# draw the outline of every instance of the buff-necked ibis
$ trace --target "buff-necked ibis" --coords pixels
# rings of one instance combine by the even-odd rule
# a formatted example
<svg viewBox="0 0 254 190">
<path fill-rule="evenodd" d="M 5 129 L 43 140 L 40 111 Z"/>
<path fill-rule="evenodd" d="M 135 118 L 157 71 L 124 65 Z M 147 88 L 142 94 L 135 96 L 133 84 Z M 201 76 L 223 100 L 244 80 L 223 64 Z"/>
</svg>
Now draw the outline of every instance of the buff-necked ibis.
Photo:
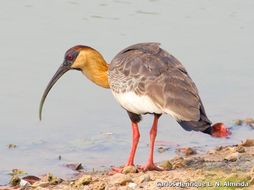
<svg viewBox="0 0 254 190">
<path fill-rule="evenodd" d="M 228 129 L 221 123 L 217 123 L 213 125 L 207 116 L 196 86 L 183 66 L 177 59 L 161 48 L 159 43 L 139 43 L 126 48 L 116 55 L 111 64 L 107 64 L 102 55 L 96 50 L 88 46 L 78 45 L 71 48 L 65 53 L 64 61 L 49 83 L 41 99 L 39 111 L 39 117 L 41 118 L 43 104 L 48 93 L 57 80 L 66 72 L 73 69 L 80 71 L 89 79 L 97 85 L 107 89 L 111 89 L 114 96 L 118 102 L 127 112 L 131 120 L 132 134 L 132 144 L 127 166 L 134 165 L 134 158 L 140 135 L 138 125 L 141 119 L 141 114 L 154 114 L 154 120 L 150 132 L 150 150 L 148 160 L 145 166 L 142 167 L 143 170 L 161 170 L 154 163 L 153 159 L 154 145 L 157 132 L 157 126 L 159 117 L 163 114 L 168 114 L 175 118 L 180 125 L 187 131 L 200 131 L 215 137 L 225 137 L 229 135 Z"/>
</svg>

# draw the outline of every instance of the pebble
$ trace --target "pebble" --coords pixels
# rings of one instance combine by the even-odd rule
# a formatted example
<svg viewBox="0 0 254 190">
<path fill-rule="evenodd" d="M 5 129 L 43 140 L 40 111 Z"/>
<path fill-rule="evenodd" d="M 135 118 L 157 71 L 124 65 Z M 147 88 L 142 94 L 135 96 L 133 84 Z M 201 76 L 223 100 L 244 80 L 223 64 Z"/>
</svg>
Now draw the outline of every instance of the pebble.
<svg viewBox="0 0 254 190">
<path fill-rule="evenodd" d="M 209 149 L 208 154 L 215 154 L 216 152 L 216 150 L 210 150 Z"/>
<path fill-rule="evenodd" d="M 170 149 L 168 148 L 167 148 L 160 146 L 162 147 L 158 147 L 158 149 L 157 149 L 159 153 L 162 153 Z"/>
<path fill-rule="evenodd" d="M 220 147 L 216 147 L 216 151 L 220 151 L 223 150 L 223 146 L 218 146 Z"/>
<path fill-rule="evenodd" d="M 166 170 L 169 170 L 173 168 L 173 166 L 170 161 L 166 160 L 164 161 L 163 161 L 159 164 L 159 168 L 160 167 Z"/>
<path fill-rule="evenodd" d="M 110 178 L 111 183 L 117 185 L 117 184 L 121 185 L 125 185 L 129 182 L 133 182 L 131 178 L 130 177 L 126 175 L 121 173 L 116 173 L 118 174 L 115 174 L 112 176 Z"/>
<path fill-rule="evenodd" d="M 93 189 L 100 190 L 104 190 L 106 188 L 106 184 L 103 182 L 99 182 L 101 181 L 98 182 L 93 185 Z"/>
<path fill-rule="evenodd" d="M 53 174 L 48 173 L 50 174 L 47 174 L 46 179 L 47 183 L 48 181 L 50 185 L 56 185 L 62 182 L 63 180 L 62 179 L 52 175 Z M 42 180 L 43 182 L 43 179 Z"/>
<path fill-rule="evenodd" d="M 233 153 L 225 157 L 224 160 L 231 161 L 232 162 L 236 162 L 234 161 L 238 160 L 239 156 L 239 153 L 238 152 L 234 152 L 236 153 Z"/>
<path fill-rule="evenodd" d="M 173 165 L 172 169 L 177 169 L 186 167 L 185 166 L 185 164 L 181 162 L 177 162 Z"/>
<path fill-rule="evenodd" d="M 254 146 L 254 139 L 247 139 L 246 141 L 242 143 L 242 146 L 249 147 Z"/>
<path fill-rule="evenodd" d="M 122 173 L 126 174 L 131 173 L 137 173 L 138 171 L 136 167 L 134 166 L 126 166 L 125 168 L 124 166 Z"/>
<path fill-rule="evenodd" d="M 236 149 L 233 147 L 227 147 L 226 146 L 225 151 L 228 151 L 232 153 L 236 152 Z"/>
<path fill-rule="evenodd" d="M 254 123 L 254 119 L 252 118 L 247 118 L 242 120 L 240 119 L 237 120 L 236 119 L 235 124 L 240 126 L 241 125 L 245 124 L 250 126 L 251 127 L 252 127 Z"/>
<path fill-rule="evenodd" d="M 176 158 L 173 162 L 173 166 L 172 169 L 182 168 L 185 167 L 184 160 L 184 158 L 182 157 L 178 157 L 180 158 Z"/>
<path fill-rule="evenodd" d="M 18 176 L 14 175 L 11 179 L 9 183 L 11 186 L 15 186 L 19 185 L 21 180 Z"/>
<path fill-rule="evenodd" d="M 21 187 L 25 187 L 26 186 L 31 185 L 28 181 L 21 179 L 19 184 Z"/>
<path fill-rule="evenodd" d="M 81 163 L 70 163 L 72 164 L 67 164 L 65 165 L 66 167 L 71 169 L 75 171 L 79 171 L 83 169 L 84 169 Z"/>
<path fill-rule="evenodd" d="M 183 155 L 188 156 L 192 155 L 197 154 L 196 150 L 193 150 L 195 149 L 188 147 L 184 147 L 186 148 L 182 148 L 178 149 L 179 152 L 185 154 Z"/>
<path fill-rule="evenodd" d="M 249 125 L 250 124 L 254 123 L 254 119 L 252 118 L 248 118 L 244 119 L 244 122 Z"/>
<path fill-rule="evenodd" d="M 132 189 L 135 189 L 137 186 L 137 184 L 132 182 L 128 184 L 128 187 Z"/>
<path fill-rule="evenodd" d="M 79 187 L 79 186 L 83 185 L 87 185 L 91 183 L 92 181 L 92 176 L 88 175 L 83 175 L 82 177 L 78 179 L 75 183 L 75 186 Z"/>
<path fill-rule="evenodd" d="M 242 153 L 246 152 L 245 148 L 242 146 L 237 146 L 236 149 L 237 152 Z"/>
<path fill-rule="evenodd" d="M 14 144 L 9 144 L 8 147 L 10 149 L 14 148 L 12 149 L 14 149 L 18 146 Z"/>
<path fill-rule="evenodd" d="M 140 176 L 139 176 L 137 180 L 138 184 L 139 183 L 147 182 L 151 180 L 151 178 L 149 174 L 145 174 Z"/>
<path fill-rule="evenodd" d="M 31 187 L 36 188 L 36 189 L 40 187 L 48 187 L 50 185 L 49 182 L 41 181 L 37 181 L 39 182 L 35 182 Z"/>
<path fill-rule="evenodd" d="M 34 182 L 40 181 L 40 178 L 36 176 L 30 175 L 23 177 L 22 179 L 30 183 L 31 184 L 36 183 Z"/>
<path fill-rule="evenodd" d="M 239 126 L 243 124 L 243 120 L 238 119 L 238 120 L 235 121 L 235 125 L 238 125 Z"/>
</svg>

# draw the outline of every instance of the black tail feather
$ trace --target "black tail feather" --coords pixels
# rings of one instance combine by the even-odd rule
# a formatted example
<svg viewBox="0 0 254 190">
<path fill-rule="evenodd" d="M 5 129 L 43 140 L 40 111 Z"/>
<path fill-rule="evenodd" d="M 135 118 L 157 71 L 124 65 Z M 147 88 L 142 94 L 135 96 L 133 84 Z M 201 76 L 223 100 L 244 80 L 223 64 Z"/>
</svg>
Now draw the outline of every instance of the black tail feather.
<svg viewBox="0 0 254 190">
<path fill-rule="evenodd" d="M 203 121 L 201 120 L 199 121 L 178 121 L 178 122 L 181 126 L 184 129 L 188 131 L 199 131 L 209 134 L 213 133 L 212 132 L 212 130 L 211 123 L 206 122 L 208 121 Z"/>
<path fill-rule="evenodd" d="M 192 130 L 196 131 L 200 131 L 211 135 L 212 133 L 212 129 L 211 124 L 212 124 L 211 122 L 206 115 L 203 105 L 201 101 L 200 112 L 200 120 L 198 121 L 178 121 L 178 122 L 183 128 L 184 129 L 188 131 L 192 131 Z"/>
</svg>

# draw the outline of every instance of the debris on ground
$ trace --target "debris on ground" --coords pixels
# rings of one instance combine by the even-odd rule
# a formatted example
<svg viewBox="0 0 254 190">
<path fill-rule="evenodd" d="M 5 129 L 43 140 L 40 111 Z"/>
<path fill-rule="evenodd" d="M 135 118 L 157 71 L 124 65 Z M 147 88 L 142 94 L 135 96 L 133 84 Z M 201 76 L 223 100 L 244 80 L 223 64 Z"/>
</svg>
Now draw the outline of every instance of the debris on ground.
<svg viewBox="0 0 254 190">
<path fill-rule="evenodd" d="M 40 177 L 33 177 L 21 178 L 16 175 L 12 175 L 11 183 L 12 187 L 5 187 L 5 189 L 21 189 L 21 187 L 25 190 L 79 190 L 94 190 L 92 189 L 101 190 L 145 190 L 177 189 L 196 190 L 197 186 L 188 186 L 164 188 L 162 187 L 169 182 L 192 182 L 197 184 L 203 184 L 203 186 L 199 187 L 200 190 L 217 190 L 216 184 L 220 184 L 223 188 L 220 189 L 236 189 L 253 190 L 254 188 L 254 139 L 248 139 L 240 144 L 236 145 L 221 146 L 203 153 L 190 153 L 193 148 L 180 149 L 184 154 L 183 156 L 178 155 L 174 158 L 158 163 L 160 164 L 157 165 L 167 170 L 163 171 L 136 171 L 136 167 L 128 167 L 124 173 L 114 173 L 113 175 L 109 175 L 109 171 L 82 172 L 76 179 L 64 180 L 50 174 Z M 16 170 L 11 173 L 23 173 Z"/>
</svg>

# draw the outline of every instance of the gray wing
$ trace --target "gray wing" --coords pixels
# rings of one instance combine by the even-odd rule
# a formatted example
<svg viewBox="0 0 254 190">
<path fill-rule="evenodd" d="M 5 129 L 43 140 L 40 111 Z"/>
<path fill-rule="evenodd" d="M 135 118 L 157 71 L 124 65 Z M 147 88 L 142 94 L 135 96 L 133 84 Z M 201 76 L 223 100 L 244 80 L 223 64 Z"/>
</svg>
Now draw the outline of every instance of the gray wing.
<svg viewBox="0 0 254 190">
<path fill-rule="evenodd" d="M 191 121 L 200 121 L 200 108 L 202 103 L 198 94 L 198 90 L 182 64 L 174 57 L 159 47 L 159 43 L 141 43 L 129 47 L 120 52 L 112 61 L 109 68 L 109 76 L 111 88 L 114 92 L 120 92 L 133 91 L 139 95 L 147 95 L 152 99 L 154 103 L 173 116 L 178 120 Z"/>
</svg>

